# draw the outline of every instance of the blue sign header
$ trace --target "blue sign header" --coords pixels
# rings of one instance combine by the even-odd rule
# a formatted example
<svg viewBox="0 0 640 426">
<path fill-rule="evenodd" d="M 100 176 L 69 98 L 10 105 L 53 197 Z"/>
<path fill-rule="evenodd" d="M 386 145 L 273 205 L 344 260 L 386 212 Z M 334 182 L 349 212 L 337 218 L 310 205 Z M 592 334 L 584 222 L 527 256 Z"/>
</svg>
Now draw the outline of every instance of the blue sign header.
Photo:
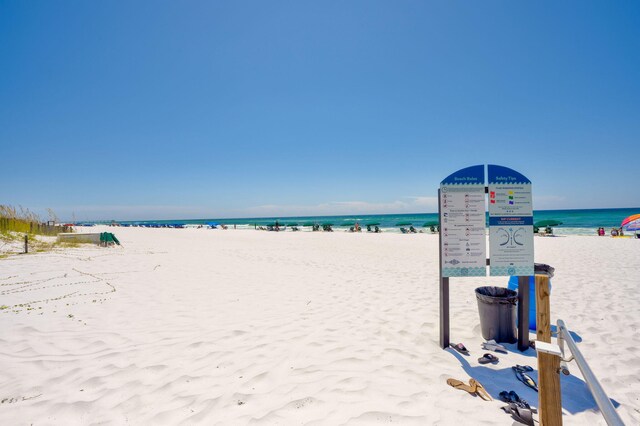
<svg viewBox="0 0 640 426">
<path fill-rule="evenodd" d="M 484 165 L 476 165 L 459 170 L 450 175 L 441 182 L 441 185 L 484 185 L 485 180 L 484 171 Z"/>
<path fill-rule="evenodd" d="M 531 184 L 531 181 L 523 175 L 516 171 L 512 169 L 502 166 L 489 164 L 488 167 L 488 184 Z"/>
</svg>

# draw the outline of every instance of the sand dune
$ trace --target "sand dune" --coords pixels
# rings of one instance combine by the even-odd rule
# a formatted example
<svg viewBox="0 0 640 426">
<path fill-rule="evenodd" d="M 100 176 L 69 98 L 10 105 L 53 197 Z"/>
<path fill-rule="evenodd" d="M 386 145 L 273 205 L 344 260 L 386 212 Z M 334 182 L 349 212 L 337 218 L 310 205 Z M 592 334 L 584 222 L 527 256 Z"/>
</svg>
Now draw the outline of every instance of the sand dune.
<svg viewBox="0 0 640 426">
<path fill-rule="evenodd" d="M 447 377 L 479 379 L 495 399 L 501 390 L 513 390 L 536 405 L 538 396 L 515 379 L 510 367 L 516 363 L 537 366 L 533 351 L 502 356 L 499 365 L 480 366 L 476 359 L 483 354 L 474 288 L 481 285 L 506 285 L 506 277 L 452 280 L 452 338 L 467 345 L 473 356 L 467 357 L 438 348 L 437 236 L 425 234 L 276 233 L 238 230 L 112 228 L 124 246 L 113 248 L 88 246 L 0 259 L 0 345 L 0 423 L 5 424 L 312 424 L 513 424 L 513 420 L 499 409 L 501 402 L 486 402 L 445 385 Z M 552 295 L 552 319 L 562 318 L 581 340 L 580 347 L 626 423 L 640 424 L 639 280 L 640 248 L 638 241 L 592 237 L 536 238 L 536 260 L 556 266 Z M 605 424 L 573 363 L 571 376 L 562 379 L 565 424 Z"/>
</svg>

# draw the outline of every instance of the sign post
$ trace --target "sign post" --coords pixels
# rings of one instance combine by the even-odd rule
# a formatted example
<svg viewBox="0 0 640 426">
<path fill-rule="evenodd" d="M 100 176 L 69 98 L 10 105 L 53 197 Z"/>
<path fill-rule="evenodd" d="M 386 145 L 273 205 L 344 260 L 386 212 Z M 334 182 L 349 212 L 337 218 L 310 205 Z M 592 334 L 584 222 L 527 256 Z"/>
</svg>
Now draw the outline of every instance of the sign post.
<svg viewBox="0 0 640 426">
<path fill-rule="evenodd" d="M 517 171 L 501 166 L 489 165 L 487 169 L 489 186 L 485 186 L 485 165 L 478 165 L 461 169 L 442 180 L 438 193 L 440 226 L 440 344 L 444 349 L 450 345 L 449 300 L 449 278 L 486 276 L 486 268 L 489 264 L 491 276 L 519 275 L 518 308 L 518 350 L 525 351 L 529 344 L 528 334 L 529 276 L 534 275 L 533 249 L 533 220 L 531 196 L 531 182 Z M 490 259 L 486 255 L 486 211 L 485 206 L 487 192 L 489 196 L 489 233 Z"/>
</svg>

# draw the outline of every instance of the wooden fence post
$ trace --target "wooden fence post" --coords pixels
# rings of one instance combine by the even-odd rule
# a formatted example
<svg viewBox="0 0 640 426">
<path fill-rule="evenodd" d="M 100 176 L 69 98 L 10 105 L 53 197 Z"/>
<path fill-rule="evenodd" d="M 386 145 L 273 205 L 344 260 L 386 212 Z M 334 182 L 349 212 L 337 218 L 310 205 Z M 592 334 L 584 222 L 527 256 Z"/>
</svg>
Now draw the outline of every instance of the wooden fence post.
<svg viewBox="0 0 640 426">
<path fill-rule="evenodd" d="M 538 352 L 539 406 L 540 418 L 540 425 L 545 426 L 557 426 L 562 425 L 562 411 L 560 381 L 559 373 L 560 369 L 560 357 L 546 353 Z M 536 290 L 537 332 L 536 339 L 542 342 L 551 343 L 550 299 L 549 278 L 547 275 L 536 275 L 535 280 Z"/>
</svg>

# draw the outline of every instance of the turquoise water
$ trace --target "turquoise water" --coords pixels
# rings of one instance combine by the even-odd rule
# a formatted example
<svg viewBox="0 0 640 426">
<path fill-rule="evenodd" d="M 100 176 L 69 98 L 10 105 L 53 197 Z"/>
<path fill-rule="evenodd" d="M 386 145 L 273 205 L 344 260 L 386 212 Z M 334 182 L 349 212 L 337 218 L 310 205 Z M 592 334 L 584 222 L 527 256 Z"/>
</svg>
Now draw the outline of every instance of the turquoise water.
<svg viewBox="0 0 640 426">
<path fill-rule="evenodd" d="M 331 223 L 334 228 L 347 228 L 357 221 L 362 225 L 370 223 L 379 223 L 382 229 L 399 229 L 398 223 L 410 223 L 418 229 L 428 222 L 438 221 L 438 213 L 417 213 L 415 214 L 358 215 L 336 216 L 273 217 L 268 218 L 200 219 L 186 219 L 156 221 L 152 220 L 120 222 L 124 224 L 156 224 L 160 225 L 173 224 L 203 224 L 214 222 L 243 228 L 273 224 L 276 220 L 282 225 L 296 223 L 301 226 L 306 223 L 316 223 L 320 224 Z M 619 227 L 623 219 L 633 214 L 640 213 L 640 208 L 622 208 L 620 209 L 591 209 L 569 210 L 548 210 L 534 211 L 534 222 L 550 219 L 559 221 L 563 224 L 553 229 L 555 234 L 573 234 L 594 235 L 597 227 L 603 227 L 608 231 L 614 227 Z"/>
</svg>

